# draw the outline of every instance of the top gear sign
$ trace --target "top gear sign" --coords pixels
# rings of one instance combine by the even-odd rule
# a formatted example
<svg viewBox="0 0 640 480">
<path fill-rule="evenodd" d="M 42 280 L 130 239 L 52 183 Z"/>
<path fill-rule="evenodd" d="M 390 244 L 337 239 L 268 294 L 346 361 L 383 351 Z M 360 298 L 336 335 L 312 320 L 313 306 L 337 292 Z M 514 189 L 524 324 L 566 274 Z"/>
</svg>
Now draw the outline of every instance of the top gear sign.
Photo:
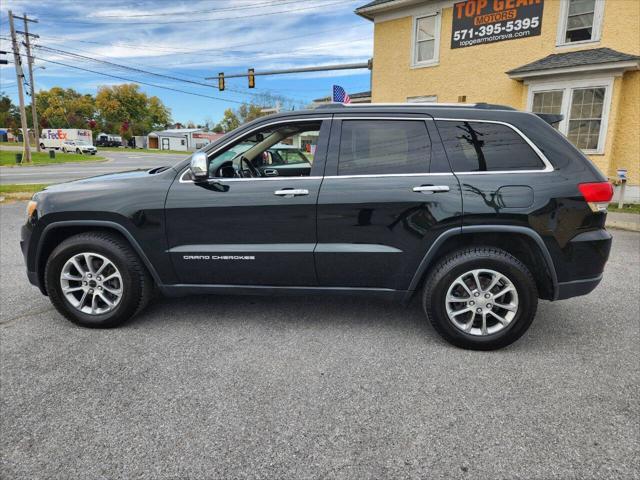
<svg viewBox="0 0 640 480">
<path fill-rule="evenodd" d="M 451 48 L 461 48 L 480 44 L 497 42 L 540 35 L 544 0 L 468 0 L 454 4 Z"/>
</svg>

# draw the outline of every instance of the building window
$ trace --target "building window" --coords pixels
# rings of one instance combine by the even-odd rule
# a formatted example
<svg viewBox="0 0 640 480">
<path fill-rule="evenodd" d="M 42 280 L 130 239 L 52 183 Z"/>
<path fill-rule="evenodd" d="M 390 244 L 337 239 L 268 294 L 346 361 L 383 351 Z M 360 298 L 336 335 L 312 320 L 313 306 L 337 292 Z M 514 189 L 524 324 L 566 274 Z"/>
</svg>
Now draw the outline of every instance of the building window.
<svg viewBox="0 0 640 480">
<path fill-rule="evenodd" d="M 534 113 L 553 114 L 561 114 L 562 108 L 563 90 L 558 90 L 554 91 L 541 91 L 533 93 L 533 103 L 531 111 Z M 556 130 L 559 126 L 559 122 L 553 125 Z"/>
<path fill-rule="evenodd" d="M 581 149 L 588 150 L 597 150 L 600 135 L 605 93 L 605 88 L 591 88 L 589 89 L 574 89 L 572 92 L 572 97 L 567 136 L 572 143 Z"/>
<path fill-rule="evenodd" d="M 604 0 L 569 0 L 561 2 L 560 23 L 560 29 L 558 35 L 558 45 L 573 44 L 579 42 L 587 42 L 598 41 L 600 37 L 601 24 L 603 15 Z"/>
<path fill-rule="evenodd" d="M 530 86 L 529 110 L 535 113 L 563 114 L 564 119 L 554 126 L 562 133 L 577 147 L 588 153 L 604 153 L 604 141 L 612 84 L 612 79 L 606 79 L 601 82 L 593 81 L 560 82 L 552 85 Z"/>
<path fill-rule="evenodd" d="M 437 63 L 438 59 L 440 28 L 440 15 L 437 13 L 429 15 L 415 18 L 414 27 L 413 57 L 412 62 L 412 66 L 423 66 Z"/>
</svg>

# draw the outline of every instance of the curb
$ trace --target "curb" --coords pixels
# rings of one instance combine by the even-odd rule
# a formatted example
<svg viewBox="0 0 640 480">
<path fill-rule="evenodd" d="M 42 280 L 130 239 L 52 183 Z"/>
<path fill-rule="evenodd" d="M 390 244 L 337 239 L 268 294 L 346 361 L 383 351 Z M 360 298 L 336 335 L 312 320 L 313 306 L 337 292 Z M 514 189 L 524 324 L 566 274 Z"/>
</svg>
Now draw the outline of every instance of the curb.
<svg viewBox="0 0 640 480">
<path fill-rule="evenodd" d="M 606 219 L 606 227 L 615 228 L 629 231 L 640 232 L 640 214 L 634 213 L 608 212 Z"/>
<path fill-rule="evenodd" d="M 631 221 L 607 220 L 606 225 L 607 228 L 611 228 L 636 232 L 640 232 L 640 223 Z"/>
</svg>

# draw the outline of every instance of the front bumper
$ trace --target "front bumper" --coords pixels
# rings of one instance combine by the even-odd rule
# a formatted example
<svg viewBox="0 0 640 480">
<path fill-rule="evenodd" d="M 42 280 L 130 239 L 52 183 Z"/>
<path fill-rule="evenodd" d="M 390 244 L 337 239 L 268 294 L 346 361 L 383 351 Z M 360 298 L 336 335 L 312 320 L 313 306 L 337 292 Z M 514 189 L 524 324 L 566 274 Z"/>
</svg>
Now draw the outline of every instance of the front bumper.
<svg viewBox="0 0 640 480">
<path fill-rule="evenodd" d="M 29 262 L 29 249 L 32 232 L 33 230 L 31 224 L 24 224 L 21 228 L 21 234 L 20 247 L 24 258 L 28 280 L 32 285 L 36 286 L 44 293 L 46 292 L 40 282 L 37 271 L 35 269 L 35 262 Z"/>
</svg>

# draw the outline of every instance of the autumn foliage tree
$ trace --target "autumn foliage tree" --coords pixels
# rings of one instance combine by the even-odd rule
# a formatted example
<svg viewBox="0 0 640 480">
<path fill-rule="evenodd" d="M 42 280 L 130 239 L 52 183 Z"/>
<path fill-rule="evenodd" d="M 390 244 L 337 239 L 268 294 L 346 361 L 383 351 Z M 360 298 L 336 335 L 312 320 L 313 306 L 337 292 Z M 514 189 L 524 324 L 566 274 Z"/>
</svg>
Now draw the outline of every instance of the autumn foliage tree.
<svg viewBox="0 0 640 480">
<path fill-rule="evenodd" d="M 65 89 L 58 87 L 54 87 L 49 90 L 42 90 L 36 94 L 36 103 L 39 122 L 43 127 L 54 128 L 88 128 L 88 122 L 96 116 L 96 107 L 94 99 L 90 94 L 81 94 L 73 89 Z M 30 120 L 30 114 L 26 117 Z"/>
<path fill-rule="evenodd" d="M 135 84 L 121 84 L 123 85 L 106 86 L 100 87 L 96 96 L 95 103 L 99 117 L 106 130 L 113 131 L 118 130 L 125 139 L 132 136 L 146 134 L 153 130 L 165 127 L 171 120 L 169 110 L 158 97 L 153 96 L 149 97 Z"/>
<path fill-rule="evenodd" d="M 121 132 L 125 138 L 146 134 L 155 129 L 163 128 L 171 122 L 170 111 L 158 97 L 150 96 L 140 91 L 139 86 L 134 84 L 119 85 L 100 87 L 96 96 L 80 93 L 71 88 L 67 89 L 55 87 L 49 90 L 42 90 L 36 94 L 36 103 L 40 126 L 44 128 L 81 128 L 90 129 L 95 133 L 102 131 L 112 133 Z M 29 123 L 32 115 L 27 115 Z"/>
</svg>

